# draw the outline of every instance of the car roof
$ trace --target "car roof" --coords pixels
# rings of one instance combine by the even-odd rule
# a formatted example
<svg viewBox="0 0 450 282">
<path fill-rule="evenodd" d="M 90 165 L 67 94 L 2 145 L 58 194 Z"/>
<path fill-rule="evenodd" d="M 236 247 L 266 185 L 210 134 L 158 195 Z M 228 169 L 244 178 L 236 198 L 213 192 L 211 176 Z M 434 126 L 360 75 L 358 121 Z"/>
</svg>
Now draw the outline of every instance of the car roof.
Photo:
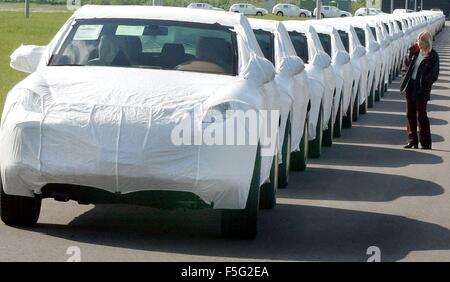
<svg viewBox="0 0 450 282">
<path fill-rule="evenodd" d="M 100 18 L 131 19 L 152 19 L 157 20 L 180 21 L 211 24 L 215 24 L 215 23 L 226 26 L 232 26 L 239 25 L 242 15 L 238 13 L 210 10 L 206 10 L 190 9 L 182 7 L 145 6 L 121 5 L 109 5 L 105 6 L 93 5 L 85 5 L 76 11 L 73 16 L 75 20 L 80 19 L 96 19 Z"/>
</svg>

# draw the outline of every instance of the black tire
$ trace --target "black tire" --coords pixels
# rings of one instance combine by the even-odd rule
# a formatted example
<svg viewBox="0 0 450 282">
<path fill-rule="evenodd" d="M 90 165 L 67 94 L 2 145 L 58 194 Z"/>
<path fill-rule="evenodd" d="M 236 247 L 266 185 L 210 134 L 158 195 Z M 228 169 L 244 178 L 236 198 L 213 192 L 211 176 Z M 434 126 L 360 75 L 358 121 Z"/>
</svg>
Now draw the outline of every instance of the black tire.
<svg viewBox="0 0 450 282">
<path fill-rule="evenodd" d="M 307 142 L 309 142 L 308 147 L 309 147 L 308 152 L 308 157 L 313 158 L 318 158 L 321 156 L 322 148 L 322 143 L 323 135 L 322 124 L 323 114 L 322 107 L 320 107 L 319 114 L 316 127 L 316 138 L 313 140 Z"/>
<path fill-rule="evenodd" d="M 341 98 L 340 96 L 338 111 L 336 115 L 336 119 L 334 123 L 333 136 L 334 137 L 338 138 L 342 136 L 343 120 L 343 102 L 342 95 L 343 95 L 341 92 Z"/>
<path fill-rule="evenodd" d="M 259 185 L 260 181 L 260 170 L 261 166 L 260 151 L 260 147 L 258 146 L 253 173 L 248 196 L 245 208 L 241 210 L 223 209 L 221 217 L 221 229 L 223 235 L 230 238 L 243 239 L 254 239 L 257 233 L 258 217 L 260 194 L 260 189 Z"/>
<path fill-rule="evenodd" d="M 366 97 L 366 100 L 359 106 L 359 110 L 360 114 L 365 114 L 367 113 L 368 105 L 368 101 L 369 97 Z"/>
<path fill-rule="evenodd" d="M 328 122 L 328 126 L 327 130 L 324 131 L 323 136 L 322 145 L 328 147 L 332 146 L 333 141 L 333 137 L 334 133 L 333 134 L 334 129 L 334 125 L 333 121 L 334 115 L 333 107 L 335 106 L 332 106 L 332 109 L 330 117 Z"/>
<path fill-rule="evenodd" d="M 352 108 L 353 113 L 352 117 L 352 121 L 355 122 L 359 119 L 359 90 L 358 88 L 355 99 L 353 103 L 353 110 Z"/>
<path fill-rule="evenodd" d="M 275 207 L 276 203 L 276 195 L 278 187 L 278 171 L 279 167 L 278 156 L 277 153 L 273 158 L 273 162 L 271 168 L 269 180 L 270 182 L 262 185 L 260 195 L 260 206 L 259 204 L 260 209 L 272 209 Z"/>
<path fill-rule="evenodd" d="M 381 88 L 381 84 L 380 82 L 377 86 L 376 90 L 375 91 L 375 102 L 379 102 L 381 99 L 381 92 L 382 86 Z"/>
<path fill-rule="evenodd" d="M 306 17 L 306 14 L 302 12 L 302 14 L 301 12 L 299 16 L 302 17 Z"/>
<path fill-rule="evenodd" d="M 6 225 L 11 226 L 23 226 L 27 227 L 35 225 L 37 222 L 40 214 L 41 204 L 41 199 L 36 197 L 28 197 L 8 195 L 4 193 L 2 184 L 0 179 L 0 203 L 1 207 L 0 211 L 1 215 L 1 219 Z"/>
<path fill-rule="evenodd" d="M 388 90 L 388 84 L 385 83 L 384 86 L 384 92 L 382 92 L 382 97 L 384 97 L 384 95 Z"/>
<path fill-rule="evenodd" d="M 289 178 L 291 151 L 291 129 L 289 117 L 288 116 L 288 120 L 287 120 L 285 132 L 283 140 L 282 152 L 282 162 L 279 166 L 278 181 L 278 187 L 281 188 L 285 188 L 288 186 Z"/>
<path fill-rule="evenodd" d="M 347 109 L 346 115 L 347 116 L 343 117 L 343 128 L 352 128 L 353 118 L 353 106 L 354 105 L 350 104 Z"/>
<path fill-rule="evenodd" d="M 325 16 L 322 12 L 321 14 L 321 18 L 325 18 Z"/>
<path fill-rule="evenodd" d="M 370 91 L 370 94 L 368 98 L 368 108 L 373 108 L 375 103 L 375 82 L 373 81 Z"/>
<path fill-rule="evenodd" d="M 305 170 L 307 166 L 308 150 L 308 121 L 306 120 L 305 122 L 303 134 L 300 144 L 300 150 L 295 152 L 291 153 L 291 170 L 294 171 L 303 171 Z"/>
<path fill-rule="evenodd" d="M 347 17 L 347 15 L 343 14 L 342 13 L 341 17 Z"/>
<path fill-rule="evenodd" d="M 278 16 L 284 16 L 283 12 L 279 11 L 275 14 Z"/>
<path fill-rule="evenodd" d="M 262 12 L 258 11 L 256 14 L 256 16 L 263 16 Z"/>
</svg>

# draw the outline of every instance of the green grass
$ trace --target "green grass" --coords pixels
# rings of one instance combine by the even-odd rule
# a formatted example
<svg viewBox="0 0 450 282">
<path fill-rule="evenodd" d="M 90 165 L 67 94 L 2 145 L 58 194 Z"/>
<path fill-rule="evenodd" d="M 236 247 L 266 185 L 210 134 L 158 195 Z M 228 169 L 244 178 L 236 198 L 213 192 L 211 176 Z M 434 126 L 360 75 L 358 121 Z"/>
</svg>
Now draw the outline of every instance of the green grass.
<svg viewBox="0 0 450 282">
<path fill-rule="evenodd" d="M 3 104 L 7 93 L 16 83 L 25 78 L 27 74 L 16 71 L 10 68 L 9 64 L 10 60 L 9 56 L 14 50 L 22 44 L 44 45 L 48 44 L 53 37 L 66 20 L 70 17 L 71 13 L 31 13 L 30 18 L 26 19 L 21 12 L 0 12 L 0 36 L 1 40 L 0 47 L 0 109 L 3 109 Z"/>
</svg>

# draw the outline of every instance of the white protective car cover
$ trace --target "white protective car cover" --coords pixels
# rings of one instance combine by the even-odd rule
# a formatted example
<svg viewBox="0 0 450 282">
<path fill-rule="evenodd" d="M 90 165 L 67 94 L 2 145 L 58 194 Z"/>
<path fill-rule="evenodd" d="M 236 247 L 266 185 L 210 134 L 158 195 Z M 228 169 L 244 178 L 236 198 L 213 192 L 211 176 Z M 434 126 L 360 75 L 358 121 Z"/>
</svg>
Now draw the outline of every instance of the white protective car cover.
<svg viewBox="0 0 450 282">
<path fill-rule="evenodd" d="M 234 109 L 278 109 L 279 105 L 270 101 L 276 88 L 273 79 L 275 73 L 272 64 L 264 58 L 247 19 L 241 14 L 180 8 L 134 6 L 84 6 L 75 13 L 62 28 L 51 42 L 38 70 L 13 88 L 8 95 L 2 117 L 0 139 L 2 150 L 0 161 L 3 188 L 7 194 L 34 197 L 46 183 L 63 183 L 95 187 L 114 193 L 127 193 L 145 190 L 163 190 L 193 192 L 208 204 L 214 204 L 214 208 L 241 209 L 245 207 L 253 171 L 257 145 L 233 146 L 183 145 L 179 146 L 171 141 L 176 129 L 193 120 L 191 134 L 201 136 L 204 115 L 211 107 L 227 102 Z M 233 76 L 147 69 L 108 67 L 46 66 L 49 59 L 58 48 L 75 20 L 90 18 L 123 18 L 156 19 L 218 24 L 231 27 L 236 32 L 239 60 L 238 76 Z M 270 172 L 271 156 L 262 168 L 261 179 L 267 179 L 267 166 Z"/>
<path fill-rule="evenodd" d="M 347 113 L 347 109 L 350 104 L 352 93 L 353 72 L 350 60 L 350 56 L 347 52 L 337 31 L 333 26 L 326 22 L 315 20 L 314 19 L 306 22 L 314 26 L 317 32 L 330 35 L 331 39 L 331 50 L 332 54 L 331 58 L 331 62 L 335 75 L 336 94 L 334 98 L 334 115 L 337 115 L 339 107 L 339 101 L 342 93 L 343 105 L 343 113 L 345 117 Z"/>
<path fill-rule="evenodd" d="M 323 116 L 329 118 L 322 120 L 322 129 L 327 129 L 327 122 L 331 115 L 333 98 L 334 82 L 334 78 L 330 83 L 326 83 L 325 73 L 325 69 L 329 68 L 331 64 L 331 58 L 324 52 L 314 27 L 301 21 L 284 21 L 283 23 L 288 31 L 294 31 L 305 34 L 307 38 L 308 47 L 309 63 L 304 65 L 309 78 L 310 92 L 310 98 L 311 106 L 308 117 L 309 136 L 308 140 L 314 140 L 316 137 L 316 128 L 321 106 L 323 107 Z"/>
<path fill-rule="evenodd" d="M 306 119 L 308 103 L 310 98 L 309 90 L 309 83 L 304 64 L 302 60 L 298 57 L 290 39 L 288 32 L 281 22 L 268 20 L 254 19 L 250 19 L 250 24 L 254 30 L 260 29 L 274 34 L 274 50 L 275 68 L 276 72 L 275 81 L 280 93 L 281 115 L 279 147 L 279 152 L 281 152 L 287 120 L 290 113 L 291 133 L 291 152 L 298 151 L 304 129 L 304 124 Z"/>
<path fill-rule="evenodd" d="M 363 104 L 367 95 L 367 89 L 368 65 L 365 47 L 364 49 L 359 40 L 355 30 L 351 24 L 351 21 L 348 19 L 324 19 L 324 21 L 327 21 L 331 24 L 338 30 L 342 30 L 348 33 L 349 39 L 349 46 L 351 62 L 353 69 L 354 80 L 354 84 L 352 96 L 352 104 L 356 98 L 356 94 L 359 93 L 359 105 Z"/>
<path fill-rule="evenodd" d="M 379 76 L 381 71 L 381 59 L 379 51 L 380 50 L 380 46 L 375 39 L 369 26 L 365 20 L 360 18 L 356 18 L 356 19 L 352 24 L 363 29 L 365 34 L 366 47 L 365 45 L 367 60 L 368 58 L 368 66 L 369 74 L 367 84 L 367 91 L 370 93 L 372 86 L 377 84 L 379 80 Z"/>
<path fill-rule="evenodd" d="M 389 74 L 389 61 L 390 55 L 389 44 L 390 44 L 388 39 L 384 38 L 382 29 L 379 23 L 371 17 L 367 19 L 369 26 L 375 28 L 376 39 L 380 47 L 379 51 L 379 55 L 380 71 L 378 77 L 376 80 L 376 85 L 379 85 L 380 87 L 384 87 L 385 81 Z"/>
</svg>

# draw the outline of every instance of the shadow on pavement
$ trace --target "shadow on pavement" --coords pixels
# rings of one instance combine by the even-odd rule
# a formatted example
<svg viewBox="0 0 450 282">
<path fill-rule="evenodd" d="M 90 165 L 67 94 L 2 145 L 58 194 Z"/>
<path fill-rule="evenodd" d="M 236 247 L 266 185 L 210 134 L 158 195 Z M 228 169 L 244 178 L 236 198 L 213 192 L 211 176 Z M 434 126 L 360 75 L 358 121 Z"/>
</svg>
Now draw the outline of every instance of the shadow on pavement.
<svg viewBox="0 0 450 282">
<path fill-rule="evenodd" d="M 366 251 L 369 246 L 378 246 L 381 250 L 381 260 L 392 261 L 403 259 L 410 251 L 433 250 L 450 250 L 450 231 L 442 226 L 400 216 L 340 209 L 308 206 L 279 204 L 274 210 L 261 212 L 259 234 L 254 241 L 229 240 L 220 236 L 220 212 L 215 210 L 162 212 L 145 207 L 100 205 L 79 216 L 67 225 L 39 224 L 32 231 L 84 243 L 138 250 L 202 256 L 216 256 L 224 258 L 296 260 L 309 261 L 313 260 L 334 261 L 363 261 L 367 259 Z"/>
<path fill-rule="evenodd" d="M 450 96 L 439 95 L 437 94 L 432 94 L 431 96 L 431 100 L 450 100 Z"/>
<path fill-rule="evenodd" d="M 366 144 L 377 144 L 398 145 L 402 145 L 406 144 L 407 140 L 406 130 L 406 123 L 403 123 L 405 129 L 401 129 L 385 128 L 377 127 L 355 126 L 355 128 L 361 129 L 359 130 L 353 130 L 347 134 L 344 133 L 344 138 L 340 139 L 336 139 L 336 142 Z M 441 136 L 436 134 L 431 134 L 433 144 L 434 143 L 438 143 L 446 140 Z M 371 124 L 365 121 L 364 124 Z"/>
<path fill-rule="evenodd" d="M 438 164 L 443 162 L 442 157 L 426 153 L 420 150 L 409 150 L 401 148 L 395 149 L 379 147 L 374 147 L 362 145 L 353 145 L 336 143 L 330 148 L 328 148 L 320 159 L 311 160 L 310 163 L 316 164 L 329 165 L 379 167 L 400 167 L 407 166 L 411 164 Z"/>
<path fill-rule="evenodd" d="M 444 189 L 440 186 L 432 182 L 404 176 L 396 175 L 337 169 L 321 168 L 314 168 L 310 167 L 302 173 L 293 173 L 290 178 L 290 184 L 287 189 L 279 190 L 278 196 L 284 198 L 324 200 L 353 201 L 360 201 L 381 202 L 392 201 L 401 197 L 410 196 L 436 196 L 444 193 Z"/>
<path fill-rule="evenodd" d="M 381 126 L 402 127 L 406 127 L 407 120 L 406 119 L 406 115 L 393 114 L 389 113 L 376 112 L 372 112 L 368 111 L 366 115 L 366 119 L 364 121 L 364 125 L 373 126 Z M 429 117 L 430 123 L 432 125 L 444 125 L 448 124 L 448 121 L 441 119 L 433 118 Z"/>
</svg>

